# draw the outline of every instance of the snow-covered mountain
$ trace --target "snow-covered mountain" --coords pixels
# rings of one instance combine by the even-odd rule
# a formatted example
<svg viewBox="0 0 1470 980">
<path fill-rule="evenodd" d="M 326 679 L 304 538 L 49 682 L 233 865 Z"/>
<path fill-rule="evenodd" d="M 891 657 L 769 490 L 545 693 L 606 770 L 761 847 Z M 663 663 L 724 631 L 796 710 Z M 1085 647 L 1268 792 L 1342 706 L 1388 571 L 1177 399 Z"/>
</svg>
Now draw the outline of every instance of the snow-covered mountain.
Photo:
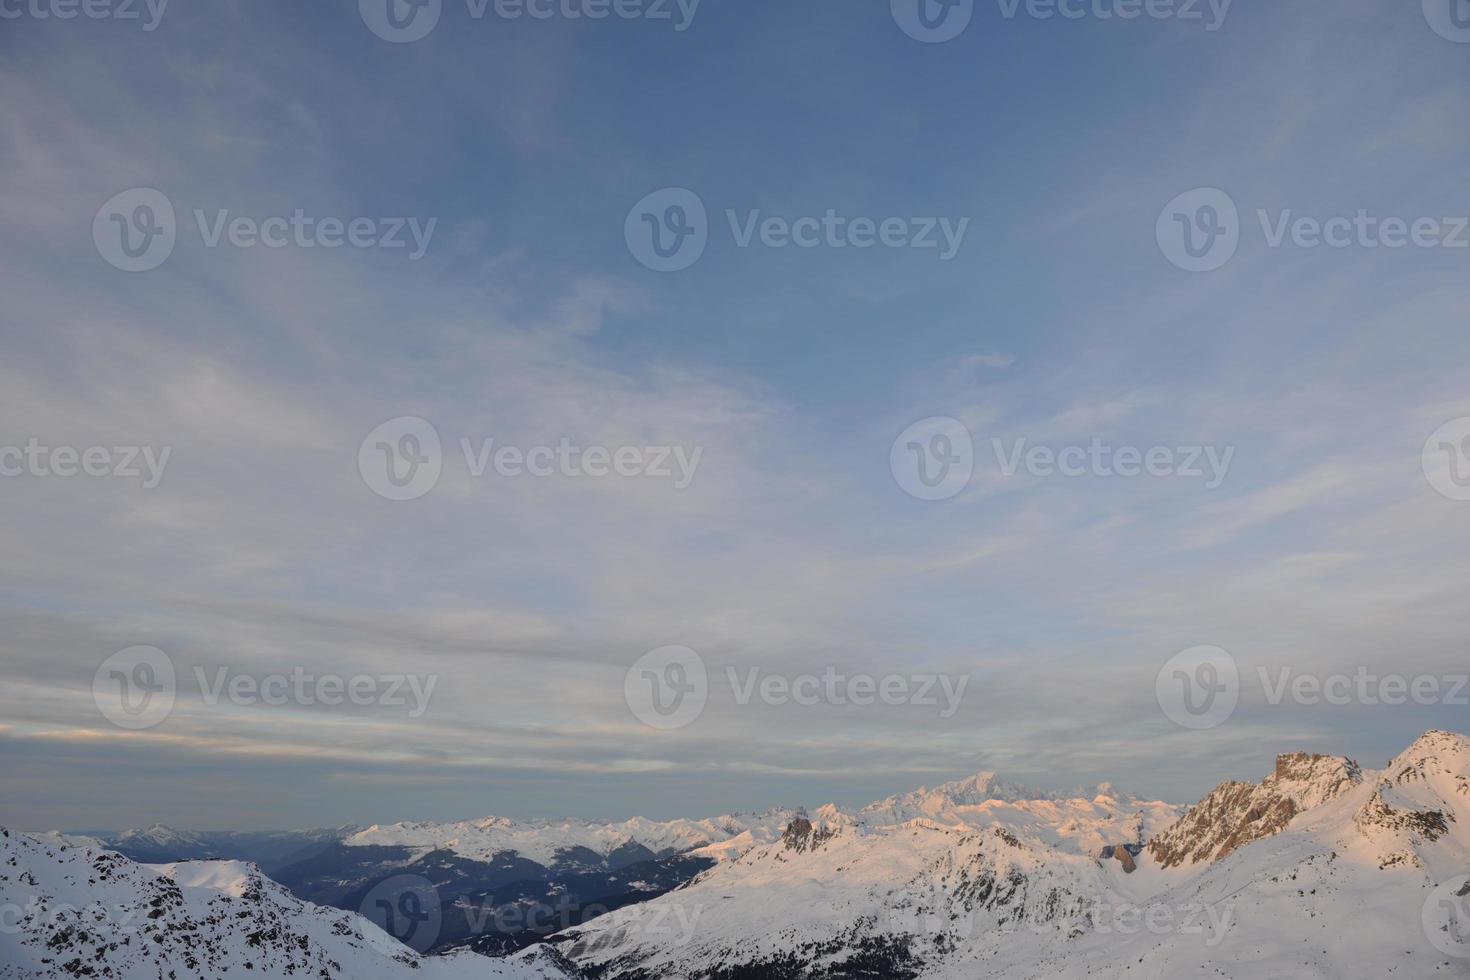
<svg viewBox="0 0 1470 980">
<path fill-rule="evenodd" d="M 551 932 L 582 920 L 584 904 L 596 910 L 614 908 L 661 894 L 717 862 L 778 838 L 794 811 L 774 810 L 704 819 L 659 821 L 638 818 L 614 823 L 577 820 L 516 821 L 498 817 L 451 823 L 414 823 L 283 832 L 195 832 L 160 826 L 97 836 L 101 843 L 136 861 L 153 864 L 208 858 L 254 862 L 301 900 L 357 911 L 385 881 L 405 877 L 429 881 L 444 909 L 434 948 L 466 948 L 499 955 L 535 942 Z"/>
<path fill-rule="evenodd" d="M 0 978 L 7 980 L 94 977 L 112 980 L 205 979 L 247 976 L 270 980 L 305 977 L 386 980 L 566 980 L 548 951 L 507 960 L 493 960 L 470 953 L 444 957 L 420 957 L 359 915 L 300 902 L 250 864 L 230 861 L 207 861 L 145 866 L 81 839 L 53 835 L 29 836 L 0 829 L 0 907 L 6 912 L 0 934 Z"/>
<path fill-rule="evenodd" d="M 869 828 L 907 824 L 916 821 L 962 833 L 1002 828 L 1070 853 L 1095 854 L 1103 847 L 1115 844 L 1141 844 L 1177 821 L 1184 809 L 1168 802 L 1142 800 L 1105 784 L 1063 793 L 1036 790 L 999 780 L 993 772 L 983 772 L 961 780 L 890 797 L 863 807 L 856 815 L 856 822 Z"/>
<path fill-rule="evenodd" d="M 186 860 L 216 859 L 248 861 L 259 865 L 269 873 L 298 861 L 357 832 L 360 828 L 354 826 L 290 831 L 195 831 L 179 830 L 163 825 L 155 825 L 148 828 L 90 835 L 124 856 L 143 863 L 164 863 Z"/>
<path fill-rule="evenodd" d="M 1355 761 L 1338 757 L 1294 753 L 1278 756 L 1275 771 L 1258 784 L 1235 781 L 1222 782 L 1171 829 L 1148 842 L 1150 855 L 1164 867 L 1218 860 L 1245 843 L 1279 833 L 1298 813 L 1331 801 L 1361 784 L 1364 775 Z"/>
<path fill-rule="evenodd" d="M 552 940 L 569 959 L 600 978 L 923 977 L 1169 980 L 1213 976 L 1267 980 L 1350 977 L 1470 977 L 1470 738 L 1431 731 L 1379 772 L 1365 772 L 1349 760 L 1288 754 L 1261 784 L 1225 784 L 1169 827 L 1149 827 L 1162 810 L 1100 795 L 1092 800 L 1025 799 L 1010 789 L 973 803 L 988 787 L 972 782 L 884 802 L 864 811 L 880 822 L 795 820 L 783 838 L 720 865 L 659 899 L 588 922 Z M 933 815 L 892 823 L 916 806 Z"/>
<path fill-rule="evenodd" d="M 307 860 L 294 897 L 245 862 L 138 865 L 86 839 L 0 833 L 0 980 L 36 976 L 155 977 L 333 976 L 566 980 L 732 980 L 882 978 L 886 980 L 1162 980 L 1220 976 L 1250 980 L 1312 980 L 1341 977 L 1470 978 L 1470 737 L 1430 731 L 1377 772 L 1340 757 L 1288 753 L 1260 783 L 1224 782 L 1192 808 L 1138 799 L 1104 784 L 1071 794 L 1029 791 L 987 773 L 879 801 L 852 813 L 837 806 L 700 820 L 617 823 L 484 820 L 453 824 L 399 824 L 353 833 Z M 300 880 L 329 892 L 344 909 L 368 908 L 389 874 L 414 878 L 433 891 L 445 956 L 420 956 L 356 914 L 301 901 Z M 549 931 L 497 938 L 474 931 L 475 912 L 541 903 L 575 894 L 567 920 L 545 943 L 497 960 L 462 950 L 504 953 L 547 938 Z M 184 846 L 189 836 L 154 828 L 136 846 Z"/>
<path fill-rule="evenodd" d="M 712 845 L 733 845 L 712 849 L 709 856 L 719 859 L 754 845 L 776 840 L 794 815 L 791 810 L 769 810 L 761 813 L 735 814 L 707 819 L 658 821 L 640 818 L 620 822 L 566 821 L 518 821 L 500 817 L 450 823 L 399 823 L 373 826 L 344 838 L 346 846 L 402 846 L 417 854 L 446 850 L 469 860 L 488 861 L 510 853 L 549 868 L 581 859 L 584 851 L 615 866 L 654 857 L 663 857 Z"/>
</svg>

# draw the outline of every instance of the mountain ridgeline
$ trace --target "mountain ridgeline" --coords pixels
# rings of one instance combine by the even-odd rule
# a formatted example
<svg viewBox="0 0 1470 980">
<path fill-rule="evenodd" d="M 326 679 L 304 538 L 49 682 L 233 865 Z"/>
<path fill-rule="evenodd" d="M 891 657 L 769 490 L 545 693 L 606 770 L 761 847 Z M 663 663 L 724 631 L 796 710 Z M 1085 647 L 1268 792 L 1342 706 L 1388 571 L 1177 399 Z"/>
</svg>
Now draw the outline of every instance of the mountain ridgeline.
<svg viewBox="0 0 1470 980">
<path fill-rule="evenodd" d="M 847 811 L 835 806 L 662 822 L 513 821 L 497 818 L 446 824 L 413 823 L 282 834 L 194 834 L 157 827 L 100 839 L 4 832 L 0 903 L 21 911 L 16 928 L 0 931 L 0 978 L 83 976 L 119 978 L 258 976 L 507 977 L 531 980 L 717 980 L 993 978 L 1173 980 L 1177 978 L 1470 977 L 1470 737 L 1430 731 L 1378 771 L 1336 756 L 1284 753 L 1260 783 L 1226 781 L 1191 808 L 1134 798 L 1103 784 L 1071 793 L 1036 793 L 983 774 Z M 379 906 L 433 920 L 409 949 L 391 924 L 361 917 Z M 422 882 L 409 903 L 397 882 Z"/>
</svg>

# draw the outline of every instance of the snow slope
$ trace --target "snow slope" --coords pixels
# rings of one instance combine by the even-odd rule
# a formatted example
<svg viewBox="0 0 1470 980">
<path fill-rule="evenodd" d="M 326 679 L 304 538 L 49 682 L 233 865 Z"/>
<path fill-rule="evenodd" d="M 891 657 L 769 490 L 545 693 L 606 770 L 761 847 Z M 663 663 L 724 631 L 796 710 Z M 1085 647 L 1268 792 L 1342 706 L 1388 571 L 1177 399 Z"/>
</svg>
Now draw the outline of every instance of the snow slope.
<svg viewBox="0 0 1470 980">
<path fill-rule="evenodd" d="M 562 980 L 566 976 L 548 956 L 496 961 L 470 953 L 449 957 L 420 957 L 360 916 L 300 902 L 248 864 L 232 861 L 206 861 L 154 866 L 141 865 L 82 840 L 55 835 L 30 836 L 0 829 L 0 978 L 96 977 L 111 980 L 155 980 L 159 978 L 286 977 L 446 980 Z"/>
<path fill-rule="evenodd" d="M 1261 784 L 1227 784 L 1171 826 L 1145 830 L 1167 848 L 1141 849 L 1125 829 L 1150 822 L 1110 797 L 1082 800 L 1021 799 L 937 800 L 932 791 L 864 810 L 890 818 L 916 803 L 934 815 L 891 824 L 795 822 L 780 841 L 754 849 L 658 899 L 567 931 L 552 941 L 569 959 L 600 977 L 680 978 L 841 977 L 1173 980 L 1221 976 L 1247 980 L 1470 977 L 1470 861 L 1470 738 L 1431 731 L 1378 772 L 1365 772 L 1348 760 L 1291 754 Z M 1102 839 L 1132 847 L 1089 851 L 1089 842 Z"/>
</svg>

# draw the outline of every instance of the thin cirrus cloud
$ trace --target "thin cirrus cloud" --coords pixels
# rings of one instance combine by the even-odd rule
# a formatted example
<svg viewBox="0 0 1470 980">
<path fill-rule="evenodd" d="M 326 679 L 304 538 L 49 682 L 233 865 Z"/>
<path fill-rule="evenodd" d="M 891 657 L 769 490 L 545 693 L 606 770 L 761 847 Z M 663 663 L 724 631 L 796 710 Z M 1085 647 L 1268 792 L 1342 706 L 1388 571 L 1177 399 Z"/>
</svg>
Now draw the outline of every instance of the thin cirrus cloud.
<svg viewBox="0 0 1470 980">
<path fill-rule="evenodd" d="M 711 254 L 682 280 L 643 277 L 617 239 L 627 204 L 658 183 L 694 182 L 754 206 L 775 178 L 660 153 L 638 118 L 610 130 L 568 95 L 593 55 L 571 34 L 544 32 L 517 53 L 489 30 L 439 48 L 363 52 L 312 22 L 284 48 L 219 46 L 221 30 L 259 41 L 271 33 L 242 8 L 221 23 L 183 13 L 162 55 L 127 77 L 92 56 L 105 42 L 79 33 L 2 41 L 19 59 L 0 76 L 0 160 L 5 166 L 0 440 L 172 446 L 166 479 L 152 492 L 114 481 L 3 481 L 0 649 L 8 674 L 0 699 L 0 822 L 47 826 L 322 824 L 474 814 L 656 816 L 871 798 L 985 767 L 1055 788 L 1100 781 L 1187 801 L 1219 775 L 1257 776 L 1278 748 L 1386 755 L 1442 717 L 1403 713 L 1365 727 L 1354 714 L 1273 708 L 1247 689 L 1238 720 L 1211 733 L 1172 731 L 1152 700 L 1155 671 L 1180 648 L 1219 643 L 1255 666 L 1341 664 L 1412 672 L 1453 670 L 1467 525 L 1418 472 L 1423 438 L 1461 413 L 1468 291 L 1443 257 L 1272 253 L 1252 241 L 1227 268 L 1204 279 L 1175 276 L 1151 240 L 1158 207 L 1189 185 L 1228 184 L 1249 225 L 1254 207 L 1452 209 L 1454 182 L 1426 163 L 1463 158 L 1466 142 L 1443 127 L 1467 110 L 1432 74 L 1449 52 L 1396 27 L 1369 38 L 1386 9 L 1363 3 L 1331 44 L 1299 4 L 1233 22 L 1201 57 L 1199 77 L 1100 128 L 1052 137 L 1056 169 L 1032 213 L 991 212 L 971 173 L 935 166 L 937 195 L 987 207 L 985 253 L 1050 271 L 1023 308 L 992 307 L 990 266 L 962 270 L 954 308 L 855 265 L 831 273 L 784 256 Z M 157 184 L 190 208 L 442 214 L 441 249 L 413 266 L 386 257 L 206 250 L 187 240 L 158 273 L 122 277 L 99 263 L 87 231 L 98 204 L 121 188 Z M 700 722 L 675 734 L 645 729 L 622 702 L 623 672 L 644 651 L 675 642 L 700 650 L 718 680 L 728 670 L 942 670 L 972 678 L 963 708 L 943 724 L 924 712 L 740 705 L 720 686 Z M 567 436 L 585 444 L 701 446 L 699 478 L 684 492 L 656 482 L 474 479 L 458 457 L 461 438 L 531 446 Z M 440 678 L 427 713 L 207 706 L 191 668 L 262 673 L 299 666 L 322 672 L 411 672 Z M 1095 436 L 1117 445 L 1235 447 L 1229 478 L 1214 491 L 1184 480 L 1005 477 L 988 457 L 994 439 L 1084 445 Z M 91 700 L 92 673 L 109 653 L 140 642 L 165 648 L 181 667 L 180 704 L 160 729 L 131 735 L 108 728 Z M 408 413 L 433 419 L 447 445 L 446 475 L 428 499 L 394 504 L 372 495 L 356 470 L 358 444 L 378 423 Z M 937 414 L 964 420 L 982 457 L 969 490 L 939 505 L 904 497 L 887 468 L 890 441 L 910 422 Z M 836 121 L 771 120 L 814 155 L 851 145 Z M 895 183 L 847 154 L 844 199 Z M 855 398 L 840 375 L 859 359 L 885 367 Z M 1339 76 L 1330 90 L 1292 54 L 1304 43 Z M 1327 132 L 1362 130 L 1355 153 L 1332 160 Z M 559 212 L 540 236 L 516 196 Z M 95 103 L 54 82 L 71 74 L 99 90 Z M 370 58 L 394 83 L 377 88 L 352 58 Z M 800 324 L 779 322 L 781 301 L 802 296 Z M 1269 69 L 1242 74 L 1236 54 L 1248 47 Z M 856 294 L 881 309 L 822 310 Z M 1397 71 L 1356 71 L 1369 49 Z M 765 347 L 737 351 L 743 327 Z"/>
</svg>

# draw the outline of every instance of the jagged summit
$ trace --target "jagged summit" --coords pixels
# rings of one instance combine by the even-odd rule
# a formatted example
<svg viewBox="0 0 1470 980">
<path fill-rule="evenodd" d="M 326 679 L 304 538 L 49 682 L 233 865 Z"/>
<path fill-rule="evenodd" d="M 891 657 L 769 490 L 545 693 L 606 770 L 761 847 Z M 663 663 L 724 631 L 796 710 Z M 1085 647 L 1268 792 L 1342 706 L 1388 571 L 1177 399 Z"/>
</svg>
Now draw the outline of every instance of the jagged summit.
<svg viewBox="0 0 1470 980">
<path fill-rule="evenodd" d="M 891 823 L 919 818 L 944 819 L 956 809 L 981 806 L 992 802 L 1018 804 L 1041 801 L 1054 802 L 1103 798 L 1125 802 L 1137 800 L 1130 794 L 1120 794 L 1111 783 L 1104 782 L 1094 786 L 1065 791 L 1042 790 L 1003 780 L 994 771 L 982 771 L 964 778 L 891 796 L 863 807 L 858 814 L 863 821 Z"/>
<path fill-rule="evenodd" d="M 1243 844 L 1281 832 L 1298 813 L 1327 803 L 1363 782 L 1363 771 L 1355 761 L 1341 757 L 1296 752 L 1278 755 L 1275 770 L 1258 784 L 1239 781 L 1222 782 L 1173 826 L 1148 843 L 1149 853 L 1163 868 L 1219 860 Z"/>
<path fill-rule="evenodd" d="M 1052 800 L 1009 792 L 989 773 L 898 796 L 864 807 L 862 824 L 823 836 L 813 818 L 792 820 L 781 840 L 754 848 L 645 906 L 644 922 L 702 915 L 692 931 L 657 937 L 628 919 L 595 919 L 552 939 L 575 965 L 604 980 L 641 980 L 646 977 L 887 976 L 945 980 L 1008 980 L 1017 976 L 1068 980 L 1171 980 L 1175 977 L 1401 977 L 1411 980 L 1462 976 L 1470 948 L 1447 903 L 1427 902 L 1439 888 L 1470 889 L 1462 880 L 1470 867 L 1470 738 L 1429 732 L 1378 773 L 1348 758 L 1299 752 L 1285 753 L 1261 782 L 1225 781 L 1189 812 L 1122 805 L 1107 795 Z M 884 821 L 905 809 L 915 811 L 907 821 Z M 945 820 L 916 812 L 932 804 Z"/>
</svg>

